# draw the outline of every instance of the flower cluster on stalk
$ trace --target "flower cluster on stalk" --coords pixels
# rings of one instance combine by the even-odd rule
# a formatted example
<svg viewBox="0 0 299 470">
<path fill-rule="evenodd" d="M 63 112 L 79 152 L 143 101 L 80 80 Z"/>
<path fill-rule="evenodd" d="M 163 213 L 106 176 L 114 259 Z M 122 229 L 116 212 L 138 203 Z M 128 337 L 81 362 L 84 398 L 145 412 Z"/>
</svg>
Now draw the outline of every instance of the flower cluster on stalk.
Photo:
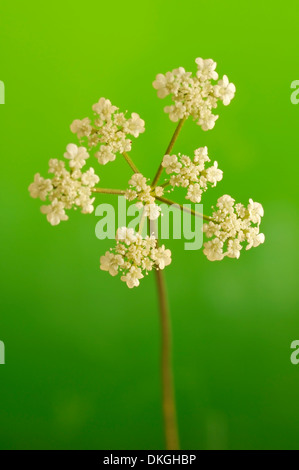
<svg viewBox="0 0 299 470">
<path fill-rule="evenodd" d="M 208 155 L 208 151 L 207 147 L 195 149 L 193 161 L 189 156 L 178 154 L 178 156 L 174 155 L 165 155 L 162 162 L 162 165 L 165 169 L 167 174 L 171 175 L 169 183 L 174 187 L 179 186 L 189 189 L 185 198 L 195 203 L 200 203 L 202 195 L 208 188 L 209 183 L 214 186 L 223 179 L 223 172 L 218 167 L 218 163 L 215 161 L 213 165 L 205 169 L 205 163 L 211 161 Z"/>
<path fill-rule="evenodd" d="M 264 243 L 265 238 L 264 234 L 259 232 L 260 225 L 264 212 L 262 205 L 250 199 L 247 207 L 240 203 L 235 204 L 235 200 L 230 195 L 225 195 L 217 200 L 216 210 L 213 213 L 213 221 L 203 225 L 203 229 L 207 237 L 212 239 L 204 244 L 204 253 L 210 261 L 222 260 L 225 256 L 238 259 L 240 256 L 240 252 L 243 247 L 241 243 L 246 242 L 246 250 Z"/>
<path fill-rule="evenodd" d="M 217 63 L 210 59 L 197 58 L 195 61 L 197 65 L 197 71 L 195 76 L 192 76 L 192 72 L 186 72 L 184 68 L 180 67 L 164 74 L 158 74 L 153 84 L 157 92 L 158 97 L 162 99 L 170 95 L 174 104 L 164 107 L 164 111 L 169 114 L 169 118 L 174 122 L 188 118 L 190 115 L 204 131 L 212 129 L 219 116 L 212 113 L 213 109 L 217 108 L 218 101 L 222 101 L 225 106 L 229 105 L 235 94 L 236 89 L 234 84 L 230 82 L 225 74 L 221 80 L 218 80 L 218 74 L 216 70 Z"/>
<path fill-rule="evenodd" d="M 135 173 L 128 182 L 129 186 L 125 193 L 126 200 L 133 201 L 137 199 L 136 205 L 139 209 L 143 208 L 143 214 L 151 220 L 154 220 L 158 218 L 160 214 L 160 208 L 155 202 L 155 196 L 162 196 L 165 190 L 161 187 L 156 187 L 153 194 L 152 187 L 147 183 L 147 179 L 140 173 Z"/>
<path fill-rule="evenodd" d="M 87 144 L 90 149 L 95 147 L 96 151 L 95 156 L 100 164 L 104 165 L 115 160 L 117 153 L 122 153 L 130 151 L 132 143 L 131 136 L 137 137 L 145 131 L 144 122 L 137 113 L 132 113 L 130 118 L 126 118 L 125 113 L 119 112 L 118 108 L 111 104 L 110 100 L 106 99 L 102 97 L 97 103 L 92 106 L 95 116 L 93 121 L 87 117 L 81 120 L 75 119 L 71 125 L 71 130 L 81 141 L 87 140 Z"/>
<path fill-rule="evenodd" d="M 47 219 L 51 225 L 57 225 L 62 221 L 69 220 L 65 210 L 73 208 L 81 208 L 81 212 L 85 214 L 91 213 L 94 209 L 93 204 L 95 197 L 91 198 L 92 192 L 92 188 L 99 182 L 99 178 L 92 167 L 84 173 L 81 170 L 90 156 L 84 147 L 78 147 L 74 144 L 68 144 L 64 157 L 69 160 L 70 171 L 65 166 L 65 162 L 57 159 L 51 159 L 49 162 L 49 168 L 48 172 L 54 177 L 45 179 L 38 173 L 34 176 L 34 181 L 29 187 L 30 195 L 34 198 L 38 198 L 44 201 L 48 198 L 51 204 L 41 206 L 41 212 L 47 216 Z"/>
<path fill-rule="evenodd" d="M 153 235 L 143 238 L 141 234 L 137 233 L 131 228 L 122 227 L 117 230 L 116 237 L 116 246 L 100 258 L 100 267 L 103 271 L 107 271 L 113 276 L 121 273 L 121 280 L 126 283 L 130 289 L 139 285 L 139 281 L 153 269 L 163 269 L 171 263 L 171 251 L 163 245 L 160 247 L 157 246 L 157 240 Z"/>
</svg>

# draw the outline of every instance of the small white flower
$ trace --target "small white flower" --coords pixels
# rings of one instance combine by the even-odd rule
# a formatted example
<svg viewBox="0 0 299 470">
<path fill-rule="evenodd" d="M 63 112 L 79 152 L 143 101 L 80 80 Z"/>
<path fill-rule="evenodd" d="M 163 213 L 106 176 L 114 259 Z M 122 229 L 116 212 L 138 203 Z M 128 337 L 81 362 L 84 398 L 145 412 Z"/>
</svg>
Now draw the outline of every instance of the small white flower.
<svg viewBox="0 0 299 470">
<path fill-rule="evenodd" d="M 85 147 L 78 147 L 77 145 L 73 144 L 68 144 L 65 152 L 64 155 L 65 158 L 70 160 L 69 164 L 71 168 L 78 169 L 82 168 L 86 163 L 86 159 L 88 159 L 89 155 Z"/>
<path fill-rule="evenodd" d="M 209 261 L 218 261 L 223 259 L 224 257 L 223 250 L 223 242 L 218 239 L 219 238 L 214 238 L 214 239 L 205 243 L 204 244 L 204 248 L 203 252 L 207 257 Z"/>
<path fill-rule="evenodd" d="M 141 268 L 134 266 L 132 266 L 127 274 L 121 277 L 121 280 L 125 282 L 129 288 L 131 288 L 139 286 L 139 280 L 144 277 L 142 273 Z"/>
<path fill-rule="evenodd" d="M 88 136 L 91 134 L 92 128 L 89 118 L 85 118 L 82 120 L 77 120 L 79 119 L 74 120 L 70 127 L 71 131 L 72 132 L 76 134 L 79 139 L 83 137 Z"/>
<path fill-rule="evenodd" d="M 163 157 L 162 166 L 166 169 L 166 173 L 168 174 L 175 173 L 179 173 L 182 166 L 182 165 L 179 161 L 178 163 L 178 159 L 176 155 L 166 155 Z"/>
<path fill-rule="evenodd" d="M 139 173 L 135 173 L 131 178 L 129 181 L 129 185 L 133 186 L 139 192 L 147 188 L 147 181 L 145 177 L 141 174 Z"/>
<path fill-rule="evenodd" d="M 255 223 L 260 224 L 261 220 L 261 219 L 264 215 L 264 210 L 261 204 L 259 203 L 254 202 L 252 199 L 249 199 L 249 204 L 247 208 L 248 209 L 250 218 L 253 223 Z"/>
<path fill-rule="evenodd" d="M 125 198 L 130 201 L 133 201 L 137 196 L 137 192 L 135 190 L 131 189 L 127 189 L 125 193 Z"/>
<path fill-rule="evenodd" d="M 202 194 L 203 192 L 199 184 L 197 183 L 189 186 L 187 194 L 186 199 L 190 199 L 191 201 L 195 203 L 199 203 L 201 200 Z"/>
<path fill-rule="evenodd" d="M 222 80 L 219 80 L 217 85 L 214 88 L 214 90 L 215 96 L 220 98 L 225 106 L 229 105 L 231 101 L 234 97 L 236 91 L 236 87 L 233 83 L 229 83 L 228 76 L 224 75 Z"/>
<path fill-rule="evenodd" d="M 202 171 L 206 162 L 210 162 L 210 158 L 208 156 L 208 150 L 207 146 L 196 149 L 194 152 L 194 162 L 198 164 L 199 167 L 200 165 L 200 170 Z"/>
<path fill-rule="evenodd" d="M 59 224 L 61 222 L 59 221 L 64 221 L 68 220 L 68 216 L 65 214 L 64 205 L 64 204 L 56 199 L 54 199 L 50 205 L 45 206 L 41 206 L 41 211 L 42 213 L 47 215 L 47 219 L 50 224 L 54 226 Z"/>
<path fill-rule="evenodd" d="M 239 259 L 240 255 L 240 250 L 242 249 L 242 245 L 240 243 L 238 239 L 228 240 L 226 256 L 233 258 Z"/>
<path fill-rule="evenodd" d="M 215 70 L 217 65 L 218 64 L 211 59 L 207 59 L 197 58 L 195 61 L 197 65 L 198 69 L 197 76 L 200 79 L 204 81 L 207 80 L 212 80 L 210 79 L 217 80 L 218 78 L 218 74 Z"/>
<path fill-rule="evenodd" d="M 157 94 L 159 98 L 163 98 L 170 94 L 170 92 L 168 86 L 174 81 L 174 77 L 172 73 L 168 72 L 165 76 L 162 74 L 157 74 L 156 79 L 153 83 L 153 87 L 157 90 Z"/>
<path fill-rule="evenodd" d="M 145 124 L 144 122 L 137 113 L 131 113 L 131 118 L 126 121 L 124 125 L 124 131 L 129 134 L 133 135 L 134 137 L 138 137 L 141 132 L 142 134 L 145 130 Z"/>
<path fill-rule="evenodd" d="M 113 106 L 109 100 L 102 97 L 98 102 L 92 106 L 92 110 L 99 115 L 102 120 L 110 120 L 111 116 L 118 108 L 115 106 Z"/>
<path fill-rule="evenodd" d="M 144 207 L 144 215 L 148 217 L 151 220 L 156 220 L 160 215 L 161 208 L 155 204 L 153 203 L 151 204 L 146 204 Z"/>
<path fill-rule="evenodd" d="M 52 184 L 50 179 L 46 179 L 42 178 L 38 172 L 34 177 L 34 182 L 30 184 L 29 188 L 30 196 L 34 198 L 38 198 L 42 200 L 42 201 L 46 200 L 46 198 L 48 194 L 53 188 Z"/>
<path fill-rule="evenodd" d="M 124 113 L 115 113 L 114 116 L 114 124 L 116 124 L 116 126 L 123 127 L 125 125 L 126 121 L 126 119 Z"/>
<path fill-rule="evenodd" d="M 108 271 L 111 276 L 115 276 L 118 274 L 119 266 L 120 266 L 124 263 L 123 259 L 120 255 L 116 255 L 108 251 L 100 258 L 100 269 L 104 271 Z"/>
<path fill-rule="evenodd" d="M 94 169 L 92 168 L 91 167 L 88 171 L 82 174 L 81 180 L 83 184 L 90 187 L 94 187 L 100 180 L 100 179 L 95 173 Z"/>
<path fill-rule="evenodd" d="M 155 191 L 155 195 L 158 197 L 162 197 L 164 193 L 164 188 L 160 186 L 156 186 Z"/>
<path fill-rule="evenodd" d="M 95 153 L 95 156 L 100 164 L 102 165 L 106 165 L 107 163 L 115 160 L 116 159 L 116 155 L 114 154 L 109 146 L 106 146 L 102 145 L 99 151 Z"/>
<path fill-rule="evenodd" d="M 134 232 L 134 229 L 125 227 L 121 227 L 117 229 L 116 238 L 117 241 L 121 241 L 127 244 L 128 245 L 135 242 L 136 240 L 136 236 Z"/>
<path fill-rule="evenodd" d="M 197 124 L 201 126 L 202 128 L 202 130 L 207 131 L 213 129 L 215 125 L 215 123 L 219 116 L 217 115 L 212 114 L 210 110 L 206 108 L 203 108 L 200 113 L 200 115 Z"/>
<path fill-rule="evenodd" d="M 239 203 L 235 205 L 235 209 L 237 214 L 240 218 L 244 219 L 246 215 L 246 209 L 244 205 L 240 203 Z"/>
<path fill-rule="evenodd" d="M 79 204 L 82 208 L 81 213 L 86 214 L 91 214 L 94 210 L 93 201 L 94 203 L 95 198 L 91 198 L 93 199 L 88 199 L 87 201 L 83 201 Z"/>
<path fill-rule="evenodd" d="M 169 114 L 169 117 L 171 121 L 176 122 L 183 118 L 185 115 L 186 111 L 186 107 L 180 102 L 176 102 L 174 105 L 170 106 L 166 106 L 164 109 L 165 112 Z"/>
<path fill-rule="evenodd" d="M 265 239 L 265 235 L 263 233 L 259 233 L 258 229 L 259 228 L 255 227 L 253 228 L 247 232 L 246 239 L 248 241 L 248 245 L 246 246 L 246 250 L 248 250 L 252 248 L 252 247 L 256 247 L 264 243 Z"/>
<path fill-rule="evenodd" d="M 162 245 L 162 246 L 155 250 L 153 256 L 153 258 L 159 269 L 163 269 L 167 266 L 171 264 L 171 250 L 165 248 L 165 245 Z"/>
<path fill-rule="evenodd" d="M 55 159 L 50 159 L 49 162 L 49 168 L 48 172 L 57 176 L 62 176 L 62 175 L 67 173 L 67 171 L 65 168 L 65 162 L 61 160 Z"/>
<path fill-rule="evenodd" d="M 223 177 L 223 171 L 218 168 L 218 162 L 215 161 L 213 166 L 208 168 L 206 172 L 207 174 L 207 180 L 214 185 L 214 188 L 216 186 L 217 182 L 221 181 Z"/>
<path fill-rule="evenodd" d="M 230 196 L 229 195 L 225 195 L 221 197 L 220 197 L 217 202 L 217 206 L 220 210 L 224 210 L 230 213 L 233 209 L 234 204 L 235 200 Z"/>
</svg>

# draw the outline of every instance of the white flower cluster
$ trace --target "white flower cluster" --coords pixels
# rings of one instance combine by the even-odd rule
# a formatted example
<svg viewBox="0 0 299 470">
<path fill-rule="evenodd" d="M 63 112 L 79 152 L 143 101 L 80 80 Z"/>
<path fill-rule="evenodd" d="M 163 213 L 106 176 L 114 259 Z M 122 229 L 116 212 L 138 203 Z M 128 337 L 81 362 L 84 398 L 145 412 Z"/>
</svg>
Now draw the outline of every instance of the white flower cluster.
<svg viewBox="0 0 299 470">
<path fill-rule="evenodd" d="M 178 154 L 178 158 L 176 155 L 165 155 L 163 159 L 162 165 L 165 169 L 167 174 L 171 175 L 170 183 L 173 187 L 178 186 L 188 188 L 188 192 L 186 198 L 195 203 L 199 203 L 201 201 L 202 193 L 207 190 L 209 183 L 216 187 L 217 182 L 221 181 L 223 177 L 223 172 L 218 167 L 218 163 L 215 161 L 213 165 L 205 169 L 205 163 L 211 161 L 208 155 L 208 150 L 206 146 L 195 150 L 193 160 L 187 156 Z"/>
<path fill-rule="evenodd" d="M 147 184 L 147 179 L 143 175 L 139 173 L 135 173 L 131 178 L 128 183 L 130 187 L 125 193 L 126 199 L 130 201 L 138 200 L 136 206 L 141 209 L 144 206 L 144 215 L 148 217 L 150 220 L 154 220 L 158 218 L 160 214 L 160 207 L 155 204 L 155 198 L 152 192 L 151 186 Z M 163 187 L 156 187 L 153 193 L 157 196 L 162 196 L 164 192 Z"/>
<path fill-rule="evenodd" d="M 228 105 L 235 95 L 235 85 L 230 82 L 225 74 L 221 80 L 213 84 L 212 81 L 218 80 L 218 75 L 215 70 L 217 64 L 211 59 L 207 59 L 197 58 L 195 61 L 197 65 L 197 72 L 194 78 L 191 72 L 187 72 L 181 67 L 165 74 L 158 74 L 153 84 L 159 98 L 164 98 L 170 94 L 174 103 L 170 106 L 165 106 L 164 111 L 169 114 L 170 119 L 175 122 L 183 118 L 188 118 L 190 115 L 204 131 L 208 130 L 213 128 L 218 117 L 211 112 L 216 108 L 220 99 L 224 105 Z"/>
<path fill-rule="evenodd" d="M 234 199 L 226 194 L 217 200 L 217 209 L 213 214 L 213 221 L 203 225 L 203 229 L 207 237 L 213 239 L 205 243 L 203 252 L 210 261 L 222 260 L 226 256 L 239 259 L 242 247 L 241 242 L 247 242 L 246 250 L 264 243 L 265 237 L 263 233 L 259 233 L 259 228 L 264 212 L 262 205 L 250 199 L 247 207 L 240 203 L 236 204 Z"/>
<path fill-rule="evenodd" d="M 135 232 L 130 228 L 122 227 L 117 230 L 116 239 L 116 245 L 113 251 L 107 251 L 100 259 L 100 269 L 104 271 L 108 271 L 112 276 L 116 276 L 120 271 L 122 281 L 126 283 L 129 288 L 139 286 L 139 281 L 144 277 L 144 273 L 146 274 L 153 269 L 163 269 L 171 263 L 171 251 L 163 246 L 157 248 L 157 239 L 153 236 L 148 236 L 143 239 L 141 235 Z"/>
<path fill-rule="evenodd" d="M 110 101 L 102 97 L 92 108 L 96 116 L 93 122 L 88 118 L 81 120 L 75 120 L 71 125 L 71 131 L 76 134 L 79 140 L 86 136 L 89 148 L 100 146 L 95 155 L 100 164 L 104 165 L 111 161 L 115 160 L 117 152 L 121 153 L 131 151 L 131 141 L 127 135 L 137 137 L 145 131 L 144 122 L 137 113 L 132 113 L 130 118 L 126 118 L 124 113 L 118 112 L 118 108 L 112 105 Z"/>
<path fill-rule="evenodd" d="M 41 207 L 41 212 L 47 215 L 47 219 L 51 225 L 58 225 L 60 221 L 69 220 L 64 210 L 80 207 L 82 213 L 91 213 L 94 208 L 93 206 L 94 198 L 90 198 L 92 193 L 91 189 L 99 182 L 99 178 L 95 173 L 92 167 L 84 173 L 81 172 L 82 167 L 86 164 L 86 159 L 89 158 L 89 154 L 84 147 L 78 147 L 74 144 L 69 144 L 64 157 L 69 160 L 70 172 L 65 167 L 65 161 L 54 159 L 49 160 L 49 173 L 54 175 L 52 179 L 44 179 L 39 173 L 35 175 L 34 181 L 28 188 L 31 196 L 34 198 L 39 198 L 44 202 L 48 196 L 51 205 L 45 205 Z"/>
</svg>

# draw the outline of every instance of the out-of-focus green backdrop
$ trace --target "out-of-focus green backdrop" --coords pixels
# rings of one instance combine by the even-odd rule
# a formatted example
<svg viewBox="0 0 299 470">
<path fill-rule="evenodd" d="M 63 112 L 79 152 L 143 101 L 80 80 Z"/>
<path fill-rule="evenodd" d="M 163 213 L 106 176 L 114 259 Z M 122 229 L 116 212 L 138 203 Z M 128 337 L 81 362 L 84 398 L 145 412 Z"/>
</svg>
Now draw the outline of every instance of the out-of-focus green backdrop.
<svg viewBox="0 0 299 470">
<path fill-rule="evenodd" d="M 153 175 L 175 127 L 163 112 L 167 100 L 159 100 L 151 84 L 156 74 L 181 66 L 195 72 L 195 57 L 212 58 L 218 62 L 218 70 L 236 84 L 237 95 L 229 107 L 219 106 L 220 117 L 213 131 L 205 132 L 188 120 L 174 150 L 188 153 L 198 146 L 208 145 L 210 155 L 224 171 L 224 180 L 204 197 L 205 213 L 220 195 L 228 193 L 245 204 L 250 196 L 264 205 L 265 215 L 262 227 L 267 242 L 261 247 L 241 254 L 240 261 L 227 259 L 219 263 L 208 262 L 201 251 L 185 251 L 181 240 L 166 243 L 173 251 L 173 264 L 165 270 L 169 292 L 173 330 L 175 382 L 182 449 L 299 449 L 299 366 L 290 364 L 291 342 L 299 337 L 298 286 L 298 209 L 299 107 L 290 103 L 291 82 L 299 78 L 298 49 L 298 2 L 250 2 L 156 1 L 101 2 L 93 1 L 11 2 L 2 1 L 0 24 L 1 49 L 0 78 L 6 85 L 6 104 L 0 106 L 1 138 L 1 303 L 0 338 L 6 345 L 6 365 L 0 366 L 0 447 L 4 449 L 156 449 L 164 448 L 160 403 L 159 358 L 159 323 L 154 277 L 145 278 L 138 289 L 129 290 L 122 282 L 99 270 L 99 258 L 113 242 L 95 238 L 96 216 L 71 212 L 69 221 L 52 228 L 39 211 L 40 202 L 30 198 L 27 189 L 36 172 L 46 175 L 49 158 L 61 158 L 68 143 L 75 140 L 68 128 L 73 119 L 89 116 L 91 105 L 104 95 L 123 110 L 136 111 L 146 120 L 146 133 L 135 140 L 131 154 L 148 178 Z M 125 187 L 131 172 L 119 156 L 116 162 L 99 168 L 103 187 Z M 112 202 L 114 198 L 102 195 L 97 202 Z"/>
</svg>

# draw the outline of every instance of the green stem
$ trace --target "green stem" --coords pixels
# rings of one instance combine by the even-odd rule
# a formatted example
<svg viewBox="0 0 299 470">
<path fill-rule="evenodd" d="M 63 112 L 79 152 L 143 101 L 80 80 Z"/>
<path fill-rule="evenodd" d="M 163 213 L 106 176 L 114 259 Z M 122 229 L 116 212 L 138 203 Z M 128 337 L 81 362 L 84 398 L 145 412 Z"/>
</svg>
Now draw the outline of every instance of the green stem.
<svg viewBox="0 0 299 470">
<path fill-rule="evenodd" d="M 179 209 L 183 211 L 191 214 L 197 217 L 199 217 L 207 221 L 213 221 L 213 218 L 199 213 L 192 209 L 188 208 L 183 205 L 165 198 L 156 196 L 156 199 L 169 205 L 173 205 L 178 207 Z"/>
<path fill-rule="evenodd" d="M 179 122 L 177 127 L 176 128 L 171 140 L 168 146 L 164 155 L 169 155 L 176 141 L 179 134 L 186 119 L 187 118 L 182 118 Z M 161 175 L 163 170 L 162 161 L 159 167 L 152 183 L 152 187 L 154 188 L 156 186 Z"/>
<path fill-rule="evenodd" d="M 124 195 L 125 194 L 125 190 L 112 189 L 108 188 L 94 188 L 93 187 L 92 192 L 108 194 Z"/>
<path fill-rule="evenodd" d="M 169 184 L 170 186 L 170 180 L 168 180 L 166 181 L 160 185 L 158 185 L 164 188 L 168 186 Z"/>
<path fill-rule="evenodd" d="M 179 450 L 179 441 L 177 425 L 176 411 L 174 390 L 171 354 L 171 336 L 169 312 L 164 276 L 162 270 L 155 270 L 159 300 L 161 332 L 161 368 L 162 390 L 162 398 L 163 412 L 166 446 L 166 450 Z"/>
<path fill-rule="evenodd" d="M 140 173 L 140 172 L 130 157 L 127 153 L 128 152 L 123 152 L 122 154 L 129 165 L 134 172 L 135 173 Z"/>
<path fill-rule="evenodd" d="M 170 319 L 164 275 L 162 270 L 155 270 L 155 274 L 157 287 L 160 313 L 161 337 L 161 371 L 162 393 L 162 403 L 164 427 L 166 446 L 166 450 L 179 450 L 179 440 L 177 424 L 174 387 L 172 367 L 172 357 L 171 336 Z M 159 246 L 159 242 L 157 238 L 157 247 Z M 150 222 L 148 219 L 148 224 L 150 228 Z M 156 229 L 158 228 L 155 221 Z"/>
</svg>

